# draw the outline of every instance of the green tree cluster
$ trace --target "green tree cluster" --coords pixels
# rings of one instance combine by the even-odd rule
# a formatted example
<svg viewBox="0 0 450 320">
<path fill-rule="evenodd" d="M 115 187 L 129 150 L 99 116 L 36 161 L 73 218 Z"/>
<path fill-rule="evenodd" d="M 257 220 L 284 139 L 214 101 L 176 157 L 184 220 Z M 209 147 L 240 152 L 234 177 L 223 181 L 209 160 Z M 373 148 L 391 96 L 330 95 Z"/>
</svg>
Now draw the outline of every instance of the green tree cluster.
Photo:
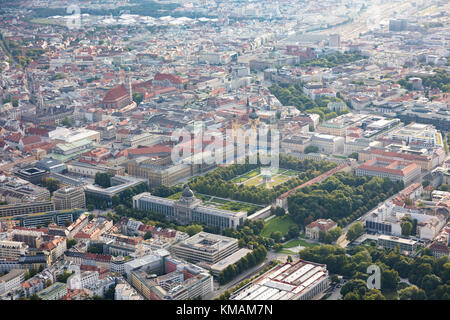
<svg viewBox="0 0 450 320">
<path fill-rule="evenodd" d="M 379 265 L 381 272 L 381 291 L 383 295 L 387 293 L 398 293 L 399 299 L 404 300 L 434 299 L 439 300 L 448 300 L 450 296 L 450 263 L 448 257 L 433 258 L 426 250 L 421 256 L 412 257 L 402 256 L 398 248 L 393 250 L 379 249 L 375 246 L 357 246 L 347 250 L 337 246 L 323 245 L 319 247 L 306 248 L 299 253 L 299 258 L 309 261 L 326 264 L 330 273 L 341 275 L 351 279 L 342 288 L 341 293 L 345 299 L 364 299 L 368 289 L 366 283 L 368 278 L 367 267 L 373 264 Z M 400 281 L 407 278 L 412 286 Z"/>
<path fill-rule="evenodd" d="M 421 76 L 423 87 L 427 89 L 439 89 L 443 92 L 450 93 L 450 75 L 443 69 L 434 69 L 434 75 L 426 76 Z M 411 76 L 405 78 L 398 81 L 397 83 L 408 90 L 408 91 L 412 91 L 413 89 L 412 83 L 408 81 Z"/>
<path fill-rule="evenodd" d="M 324 231 L 320 231 L 319 234 L 319 241 L 328 244 L 330 244 L 334 242 L 340 237 L 342 233 L 342 229 L 340 227 L 336 227 L 326 232 Z"/>
<path fill-rule="evenodd" d="M 292 157 L 280 156 L 280 168 L 296 170 L 301 172 L 298 176 L 287 181 L 270 189 L 262 186 L 247 186 L 243 184 L 238 185 L 231 181 L 235 177 L 243 174 L 259 167 L 255 164 L 237 164 L 226 167 L 221 167 L 200 177 L 195 177 L 189 184 L 190 188 L 195 191 L 204 194 L 212 195 L 221 197 L 258 204 L 267 204 L 275 200 L 277 196 L 333 168 L 336 164 L 326 161 L 318 162 L 311 160 L 302 160 Z"/>
<path fill-rule="evenodd" d="M 228 266 L 222 271 L 219 273 L 218 278 L 219 283 L 222 285 L 230 281 L 240 274 L 246 270 L 251 268 L 257 265 L 262 262 L 266 258 L 267 252 L 266 248 L 263 246 L 259 246 L 235 263 Z"/>
<path fill-rule="evenodd" d="M 384 200 L 403 189 L 403 184 L 400 182 L 393 182 L 387 178 L 383 179 L 378 177 L 357 176 L 350 173 L 339 172 L 322 182 L 300 189 L 294 194 L 288 197 L 288 209 L 289 213 L 298 224 L 304 226 L 317 219 L 322 218 L 330 218 L 337 222 L 340 226 L 344 226 L 358 218 Z"/>
<path fill-rule="evenodd" d="M 356 239 L 361 236 L 364 232 L 364 225 L 360 222 L 356 222 L 358 223 L 354 223 L 348 230 L 346 235 L 346 239 L 349 241 L 352 241 Z"/>
<path fill-rule="evenodd" d="M 95 184 L 96 184 L 104 188 L 112 187 L 111 186 L 111 177 L 112 177 L 111 173 L 107 172 L 103 173 L 101 172 L 97 172 L 95 176 Z"/>
<path fill-rule="evenodd" d="M 315 59 L 303 61 L 300 64 L 300 66 L 316 66 L 320 67 L 331 68 L 339 65 L 357 61 L 360 60 L 367 59 L 367 57 L 359 52 L 346 52 L 342 53 L 337 51 L 336 53 L 325 55 L 321 57 Z"/>
<path fill-rule="evenodd" d="M 53 194 L 53 192 L 59 189 L 60 185 L 59 181 L 57 179 L 53 178 L 46 178 L 44 181 L 44 183 L 45 187 L 49 190 L 50 194 Z"/>
<path fill-rule="evenodd" d="M 225 236 L 236 238 L 238 239 L 239 248 L 240 247 L 254 248 L 258 246 L 264 246 L 268 249 L 272 247 L 275 243 L 273 239 L 271 238 L 262 237 L 260 234 L 264 227 L 264 220 L 245 220 L 244 223 L 239 225 L 236 229 L 230 228 L 224 229 L 222 233 Z"/>
<path fill-rule="evenodd" d="M 303 84 L 300 82 L 293 85 L 287 86 L 283 84 L 278 85 L 276 84 L 272 85 L 269 89 L 272 94 L 284 105 L 289 106 L 295 106 L 300 111 L 307 113 L 312 113 L 319 114 L 321 120 L 326 121 L 339 115 L 347 113 L 348 109 L 337 113 L 327 108 L 328 102 L 340 102 L 345 103 L 342 99 L 335 97 L 319 97 L 314 100 L 307 95 L 303 93 Z"/>
</svg>

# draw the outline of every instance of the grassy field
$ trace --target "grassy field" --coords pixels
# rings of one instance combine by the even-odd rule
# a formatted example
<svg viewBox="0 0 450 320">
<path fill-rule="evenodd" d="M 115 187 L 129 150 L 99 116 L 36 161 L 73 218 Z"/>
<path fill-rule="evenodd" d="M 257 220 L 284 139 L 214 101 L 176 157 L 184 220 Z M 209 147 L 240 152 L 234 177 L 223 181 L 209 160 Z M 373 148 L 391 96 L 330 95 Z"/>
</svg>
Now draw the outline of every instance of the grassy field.
<svg viewBox="0 0 450 320">
<path fill-rule="evenodd" d="M 65 24 L 65 20 L 61 19 L 51 19 L 39 18 L 35 18 L 37 19 L 32 19 L 31 22 L 34 23 L 46 25 L 57 25 L 64 26 Z"/>
<path fill-rule="evenodd" d="M 251 210 L 256 211 L 260 209 L 261 209 L 261 207 L 252 205 L 250 204 L 245 204 L 237 202 L 233 202 L 231 201 L 227 203 L 220 206 L 219 207 L 220 209 L 232 211 L 236 212 L 241 211 L 249 212 Z"/>
<path fill-rule="evenodd" d="M 236 202 L 232 200 L 221 199 L 217 198 L 213 198 L 209 196 L 196 195 L 196 197 L 201 198 L 199 199 L 203 200 L 205 205 L 210 205 L 220 209 L 237 212 L 242 211 L 248 212 L 251 211 L 253 212 L 259 210 L 263 207 L 247 203 Z"/>
<path fill-rule="evenodd" d="M 279 252 L 281 253 L 289 255 L 293 255 L 297 254 L 297 253 L 287 249 L 283 249 Z"/>
<path fill-rule="evenodd" d="M 298 239 L 294 239 L 285 244 L 285 245 L 282 247 L 287 249 L 299 246 L 308 247 L 312 247 L 317 246 L 320 244 L 313 243 L 309 243 L 304 240 Z"/>
<path fill-rule="evenodd" d="M 252 186 L 267 187 L 263 182 L 263 178 L 260 173 L 260 169 L 255 169 L 241 176 L 233 178 L 231 181 L 237 184 L 243 184 L 247 186 Z M 275 186 L 283 183 L 297 176 L 299 172 L 292 170 L 282 169 L 278 169 L 277 173 L 272 176 L 271 181 L 267 185 L 269 189 Z"/>
<path fill-rule="evenodd" d="M 210 202 L 222 204 L 226 204 L 230 202 L 231 201 L 229 201 L 222 199 L 216 198 L 212 198 L 214 199 L 210 200 Z"/>
<path fill-rule="evenodd" d="M 254 186 L 258 185 L 262 183 L 262 178 L 258 177 L 257 177 L 250 179 L 243 183 L 247 186 Z"/>
<path fill-rule="evenodd" d="M 249 179 L 246 177 L 235 177 L 237 178 L 233 178 L 232 181 L 232 182 L 237 183 L 241 183 Z"/>
<path fill-rule="evenodd" d="M 168 199 L 177 200 L 179 200 L 181 197 L 182 191 L 177 193 L 176 193 L 168 197 Z M 195 197 L 202 200 L 203 201 L 209 201 L 211 198 L 211 196 L 207 196 L 203 195 L 195 194 Z"/>
<path fill-rule="evenodd" d="M 295 224 L 295 223 L 289 215 L 285 215 L 281 217 L 276 217 L 266 222 L 265 226 L 261 233 L 262 236 L 266 237 L 270 237 L 270 234 L 275 231 L 280 231 L 283 235 L 287 234 L 288 230 L 289 230 L 289 226 Z"/>
<path fill-rule="evenodd" d="M 211 197 L 212 198 L 211 196 L 196 194 L 195 197 L 205 202 L 210 201 Z"/>
<path fill-rule="evenodd" d="M 257 169 L 253 170 L 249 172 L 245 175 L 244 176 L 244 177 L 251 178 L 256 176 L 260 174 L 260 169 Z"/>
<path fill-rule="evenodd" d="M 181 196 L 181 193 L 183 192 L 179 192 L 177 193 L 176 193 L 168 197 L 168 199 L 177 200 L 179 200 Z"/>
</svg>

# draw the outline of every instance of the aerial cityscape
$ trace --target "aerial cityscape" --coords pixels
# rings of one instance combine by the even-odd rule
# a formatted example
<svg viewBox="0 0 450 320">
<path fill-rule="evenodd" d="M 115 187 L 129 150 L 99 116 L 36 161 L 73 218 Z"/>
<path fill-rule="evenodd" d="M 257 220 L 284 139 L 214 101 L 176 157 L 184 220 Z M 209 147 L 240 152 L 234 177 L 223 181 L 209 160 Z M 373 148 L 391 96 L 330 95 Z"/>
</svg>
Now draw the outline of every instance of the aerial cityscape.
<svg viewBox="0 0 450 320">
<path fill-rule="evenodd" d="M 272 314 L 270 301 L 299 300 L 450 300 L 450 1 L 440 0 L 321 0 L 0 0 L 0 300 L 143 300 L 186 300 L 176 314 L 211 316 L 221 314 Z M 222 302 L 220 310 L 189 306 L 201 300 Z M 258 308 L 251 301 L 264 301 Z"/>
</svg>

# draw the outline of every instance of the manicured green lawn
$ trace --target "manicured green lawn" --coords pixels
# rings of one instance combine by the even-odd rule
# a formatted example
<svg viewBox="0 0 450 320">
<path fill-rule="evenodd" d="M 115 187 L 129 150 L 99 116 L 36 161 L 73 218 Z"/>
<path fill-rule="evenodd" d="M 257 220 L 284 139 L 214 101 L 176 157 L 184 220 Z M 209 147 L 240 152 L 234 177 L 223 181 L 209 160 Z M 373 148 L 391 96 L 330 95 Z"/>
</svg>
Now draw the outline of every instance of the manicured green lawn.
<svg viewBox="0 0 450 320">
<path fill-rule="evenodd" d="M 207 202 L 203 199 L 205 205 L 212 205 L 220 209 L 237 212 L 239 211 L 243 211 L 248 212 L 252 210 L 255 211 L 261 210 L 262 206 L 255 205 L 248 203 L 244 203 L 236 202 L 232 200 L 228 200 L 215 198 L 211 200 L 210 201 L 210 197 Z"/>
<path fill-rule="evenodd" d="M 260 170 L 258 169 L 254 169 L 256 170 L 253 170 L 246 174 L 245 177 L 250 178 L 254 177 L 260 174 Z"/>
<path fill-rule="evenodd" d="M 232 182 L 237 183 L 241 183 L 249 179 L 246 177 L 235 177 L 237 178 L 233 178 L 232 181 Z"/>
<path fill-rule="evenodd" d="M 211 200 L 211 202 L 223 204 L 227 204 L 229 201 L 223 199 L 215 198 Z"/>
<path fill-rule="evenodd" d="M 311 247 L 318 246 L 318 244 L 314 243 L 309 243 L 304 240 L 299 239 L 295 239 L 290 241 L 283 246 L 283 248 L 291 248 L 299 246 L 307 247 Z"/>
<path fill-rule="evenodd" d="M 211 196 L 203 195 L 199 194 L 195 194 L 195 197 L 199 199 L 200 199 L 205 202 L 210 200 L 211 198 Z"/>
<path fill-rule="evenodd" d="M 270 237 L 270 234 L 275 231 L 280 231 L 283 235 L 287 234 L 288 230 L 289 230 L 289 226 L 295 224 L 295 223 L 289 215 L 285 215 L 281 217 L 276 217 L 266 222 L 265 226 L 261 233 L 262 236 L 266 237 Z"/>
<path fill-rule="evenodd" d="M 258 185 L 262 182 L 262 178 L 258 177 L 254 178 L 247 180 L 244 184 L 247 186 L 254 186 Z"/>
<path fill-rule="evenodd" d="M 295 255 L 296 253 L 290 250 L 286 249 L 283 249 L 279 252 L 281 253 L 289 255 Z"/>
<path fill-rule="evenodd" d="M 226 204 L 220 206 L 219 208 L 224 210 L 235 211 L 233 212 L 243 211 L 248 212 L 252 209 L 256 209 L 257 210 L 262 208 L 258 206 L 254 206 L 250 204 L 245 204 L 231 201 Z"/>
<path fill-rule="evenodd" d="M 183 192 L 179 192 L 177 193 L 176 193 L 168 197 L 168 199 L 177 200 L 179 200 L 181 197 L 181 193 Z"/>
</svg>

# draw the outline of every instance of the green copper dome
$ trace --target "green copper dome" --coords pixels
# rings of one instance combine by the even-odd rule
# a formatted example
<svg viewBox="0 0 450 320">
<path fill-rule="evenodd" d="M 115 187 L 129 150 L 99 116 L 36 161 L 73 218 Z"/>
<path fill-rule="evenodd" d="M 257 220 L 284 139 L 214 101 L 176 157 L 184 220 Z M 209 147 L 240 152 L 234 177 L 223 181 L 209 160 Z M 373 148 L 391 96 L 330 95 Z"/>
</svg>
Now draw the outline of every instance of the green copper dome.
<svg viewBox="0 0 450 320">
<path fill-rule="evenodd" d="M 255 119 L 259 118 L 259 117 L 256 112 L 254 108 L 253 109 L 249 116 L 250 119 Z"/>
</svg>

